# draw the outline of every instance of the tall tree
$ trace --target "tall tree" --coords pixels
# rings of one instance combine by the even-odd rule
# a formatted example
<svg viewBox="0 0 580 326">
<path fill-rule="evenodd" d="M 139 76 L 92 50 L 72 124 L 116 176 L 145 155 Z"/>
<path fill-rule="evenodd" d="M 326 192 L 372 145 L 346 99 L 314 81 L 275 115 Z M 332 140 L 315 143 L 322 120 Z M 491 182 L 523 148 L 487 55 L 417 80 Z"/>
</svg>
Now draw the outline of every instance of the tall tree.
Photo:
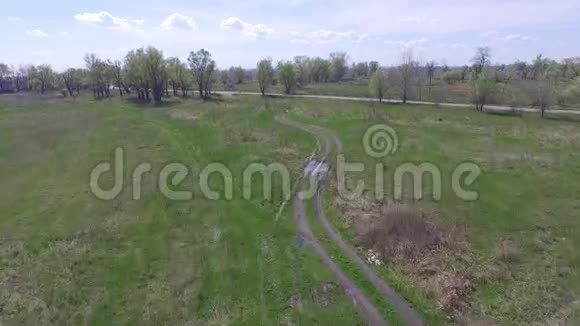
<svg viewBox="0 0 580 326">
<path fill-rule="evenodd" d="M 331 69 L 332 79 L 335 81 L 340 81 L 346 73 L 348 69 L 347 62 L 348 64 L 348 55 L 344 52 L 334 52 L 330 54 Z"/>
<path fill-rule="evenodd" d="M 382 104 L 383 99 L 387 93 L 389 86 L 388 79 L 388 75 L 387 71 L 383 69 L 378 69 L 380 70 L 375 71 L 371 77 L 369 85 L 371 93 L 378 98 Z"/>
<path fill-rule="evenodd" d="M 301 87 L 305 86 L 306 85 L 310 82 L 310 71 L 311 61 L 309 57 L 305 56 L 295 56 L 294 59 L 294 64 L 296 68 L 298 77 L 298 81 Z"/>
<path fill-rule="evenodd" d="M 19 70 L 13 69 L 14 83 L 16 92 L 20 92 L 21 90 L 25 90 L 28 86 L 29 80 L 28 75 L 28 71 L 27 67 L 23 66 L 21 66 L 17 69 Z"/>
<path fill-rule="evenodd" d="M 145 51 L 145 66 L 147 79 L 149 80 L 149 84 L 151 88 L 154 101 L 158 103 L 162 101 L 163 92 L 165 88 L 165 85 L 167 78 L 165 66 L 165 62 L 163 57 L 163 53 L 159 50 L 153 47 L 148 47 Z"/>
<path fill-rule="evenodd" d="M 54 72 L 51 66 L 49 65 L 43 64 L 45 65 L 39 65 L 37 69 L 36 78 L 38 81 L 41 94 L 45 94 L 46 90 L 52 87 L 52 83 L 54 78 Z"/>
<path fill-rule="evenodd" d="M 573 57 L 569 58 L 566 58 L 562 60 L 562 73 L 565 78 L 569 79 L 573 79 L 579 76 L 580 76 L 580 57 Z"/>
<path fill-rule="evenodd" d="M 123 67 L 121 61 L 117 60 L 114 61 L 108 60 L 108 64 L 111 70 L 111 71 L 113 78 L 114 85 L 118 88 L 119 94 L 121 96 L 123 96 L 125 90 L 128 94 L 129 93 L 129 89 L 125 85 L 123 71 Z"/>
<path fill-rule="evenodd" d="M 0 64 L 0 93 L 5 91 L 12 90 L 12 77 L 11 79 L 12 72 L 10 68 L 7 64 L 1 63 Z"/>
<path fill-rule="evenodd" d="M 489 103 L 496 90 L 496 83 L 494 78 L 492 78 L 491 74 L 488 67 L 484 67 L 484 68 L 479 74 L 474 70 L 470 81 L 472 101 L 477 111 L 483 112 L 485 105 Z"/>
<path fill-rule="evenodd" d="M 100 59 L 93 53 L 85 55 L 85 61 L 86 67 L 89 73 L 89 79 L 92 86 L 93 92 L 95 98 L 110 97 L 111 86 L 113 78 L 113 71 L 111 67 L 104 61 Z"/>
<path fill-rule="evenodd" d="M 375 61 L 370 61 L 369 64 L 369 75 L 373 75 L 374 73 L 380 69 L 380 65 L 379 62 Z"/>
<path fill-rule="evenodd" d="M 80 93 L 81 75 L 82 74 L 80 69 L 70 68 L 61 74 L 66 88 L 68 92 L 71 97 L 74 96 L 74 92 Z"/>
<path fill-rule="evenodd" d="M 211 79 L 215 69 L 215 61 L 211 60 L 211 55 L 206 49 L 202 49 L 196 52 L 191 52 L 188 59 L 189 65 L 194 78 L 197 82 L 199 94 L 201 98 L 206 98 L 210 95 L 205 91 L 210 89 L 207 84 Z"/>
<path fill-rule="evenodd" d="M 489 47 L 479 47 L 476 52 L 476 53 L 472 59 L 473 67 L 475 75 L 475 77 L 479 76 L 481 74 L 485 67 L 489 66 L 491 58 L 491 51 Z"/>
<path fill-rule="evenodd" d="M 431 98 L 431 95 L 432 83 L 436 69 L 436 62 L 434 61 L 430 61 L 426 63 L 426 69 L 428 80 L 428 90 L 429 98 Z"/>
<path fill-rule="evenodd" d="M 129 82 L 137 92 L 139 100 L 150 100 L 149 91 L 149 84 L 146 71 L 145 65 L 146 61 L 145 52 L 143 48 L 130 51 L 126 56 L 125 61 L 125 73 L 126 77 Z"/>
<path fill-rule="evenodd" d="M 230 77 L 231 80 L 236 84 L 241 84 L 244 82 L 245 76 L 245 70 L 240 66 L 236 66 L 234 67 L 230 67 L 229 71 Z"/>
<path fill-rule="evenodd" d="M 534 106 L 539 109 L 542 117 L 544 117 L 546 111 L 549 110 L 553 100 L 554 94 L 554 90 L 556 82 L 558 78 L 558 66 L 555 62 L 553 63 L 549 63 L 539 71 L 535 77 L 536 83 L 532 96 L 534 102 Z"/>
<path fill-rule="evenodd" d="M 259 62 L 257 66 L 256 76 L 258 81 L 260 91 L 264 96 L 269 86 L 272 84 L 274 71 L 272 64 L 272 60 L 268 58 L 269 59 L 264 59 Z"/>
<path fill-rule="evenodd" d="M 398 72 L 399 84 L 401 95 L 402 102 L 405 104 L 407 101 L 410 94 L 411 88 L 416 77 L 418 64 L 415 60 L 412 50 L 405 50 L 402 55 L 401 64 L 397 68 Z"/>
<path fill-rule="evenodd" d="M 354 66 L 354 77 L 359 78 L 364 78 L 368 77 L 369 73 L 369 64 L 366 62 L 360 62 L 355 65 Z"/>
<path fill-rule="evenodd" d="M 294 90 L 296 86 L 297 80 L 297 75 L 296 70 L 292 62 L 286 61 L 280 61 L 277 66 L 278 79 L 284 86 L 284 92 L 287 94 L 291 94 Z"/>
<path fill-rule="evenodd" d="M 167 59 L 167 69 L 168 77 L 171 82 L 171 87 L 173 90 L 173 96 L 177 96 L 177 90 L 181 89 L 183 97 L 187 95 L 187 88 L 186 75 L 187 67 L 176 57 Z"/>
<path fill-rule="evenodd" d="M 330 71 L 331 63 L 327 60 L 319 57 L 312 60 L 310 70 L 311 79 L 315 82 L 327 82 L 330 77 Z"/>
<path fill-rule="evenodd" d="M 204 90 L 204 97 L 207 98 L 211 95 L 212 88 L 213 86 L 217 81 L 217 77 L 215 73 L 216 67 L 216 62 L 213 60 L 211 60 L 207 68 L 206 75 L 205 73 Z"/>
<path fill-rule="evenodd" d="M 540 77 L 542 77 L 546 70 L 550 67 L 552 61 L 545 57 L 544 58 L 542 54 L 538 54 L 532 64 L 531 75 L 532 73 L 532 79 L 536 79 Z"/>
</svg>

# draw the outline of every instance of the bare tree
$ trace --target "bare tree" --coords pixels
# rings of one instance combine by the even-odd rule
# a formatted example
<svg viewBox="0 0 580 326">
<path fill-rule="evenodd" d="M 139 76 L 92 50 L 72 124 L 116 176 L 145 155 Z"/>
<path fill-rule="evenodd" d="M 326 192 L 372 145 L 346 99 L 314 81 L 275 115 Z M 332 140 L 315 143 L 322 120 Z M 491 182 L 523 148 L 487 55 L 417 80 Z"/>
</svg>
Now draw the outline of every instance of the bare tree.
<svg viewBox="0 0 580 326">
<path fill-rule="evenodd" d="M 309 57 L 305 56 L 297 56 L 295 57 L 294 58 L 294 64 L 296 68 L 298 76 L 298 81 L 300 85 L 300 87 L 302 87 L 306 85 L 310 82 L 310 71 L 311 61 Z"/>
<path fill-rule="evenodd" d="M 12 71 L 8 65 L 3 63 L 0 63 L 0 93 L 7 91 L 12 91 Z"/>
<path fill-rule="evenodd" d="M 368 65 L 368 75 L 371 76 L 377 71 L 380 69 L 380 65 L 379 62 L 375 61 L 370 61 Z"/>
<path fill-rule="evenodd" d="M 347 65 L 348 59 L 348 55 L 344 52 L 334 52 L 330 54 L 331 69 L 332 79 L 335 81 L 339 81 L 343 78 L 346 73 L 348 69 Z"/>
<path fill-rule="evenodd" d="M 361 79 L 369 76 L 369 66 L 368 62 L 360 62 L 358 63 L 353 63 L 353 77 Z"/>
<path fill-rule="evenodd" d="M 399 80 L 399 85 L 401 93 L 401 98 L 403 103 L 406 103 L 410 94 L 411 88 L 413 84 L 416 77 L 417 69 L 417 63 L 414 58 L 412 50 L 405 50 L 402 55 L 401 64 L 397 67 Z"/>
<path fill-rule="evenodd" d="M 29 83 L 28 71 L 27 67 L 23 66 L 20 66 L 18 70 L 15 69 L 13 70 L 15 87 L 16 92 L 19 92 L 27 88 Z"/>
<path fill-rule="evenodd" d="M 415 68 L 415 75 L 414 79 L 418 95 L 418 100 L 421 101 L 426 74 L 426 70 L 423 65 L 420 61 L 416 61 Z"/>
<path fill-rule="evenodd" d="M 113 78 L 113 68 L 104 61 L 100 59 L 94 54 L 86 54 L 85 57 L 85 62 L 89 75 L 90 82 L 92 86 L 93 92 L 95 98 L 110 97 L 111 86 L 110 88 Z"/>
<path fill-rule="evenodd" d="M 129 92 L 128 88 L 124 85 L 123 74 L 123 69 L 121 61 L 118 60 L 114 61 L 108 60 L 108 64 L 111 68 L 112 73 L 114 80 L 114 84 L 118 89 L 120 97 L 124 95 L 124 90 L 126 90 L 128 94 Z"/>
<path fill-rule="evenodd" d="M 81 79 L 81 73 L 80 69 L 70 68 L 69 67 L 62 75 L 63 80 L 66 88 L 68 92 L 71 97 L 74 96 L 75 89 L 79 94 Z"/>
<path fill-rule="evenodd" d="M 491 51 L 489 47 L 479 47 L 476 52 L 476 53 L 472 59 L 473 67 L 475 74 L 475 76 L 479 76 L 482 72 L 484 68 L 490 64 L 491 56 Z"/>
<path fill-rule="evenodd" d="M 311 61 L 310 68 L 310 79 L 315 82 L 327 82 L 330 77 L 331 64 L 328 60 L 321 58 L 316 58 Z"/>
<path fill-rule="evenodd" d="M 245 70 L 240 66 L 236 66 L 238 67 L 230 67 L 229 71 L 230 79 L 236 84 L 241 84 L 244 82 L 245 76 Z"/>
<path fill-rule="evenodd" d="M 380 69 L 373 73 L 371 77 L 369 85 L 371 93 L 375 95 L 379 100 L 380 103 L 382 103 L 383 99 L 387 93 L 389 88 L 388 75 L 387 71 L 383 69 Z"/>
<path fill-rule="evenodd" d="M 436 62 L 434 61 L 430 61 L 426 63 L 426 69 L 428 81 L 428 88 L 429 98 L 431 98 L 432 80 L 433 80 L 436 68 Z"/>
<path fill-rule="evenodd" d="M 553 100 L 554 86 L 558 77 L 556 64 L 549 64 L 535 75 L 536 82 L 536 86 L 533 90 L 533 94 L 531 94 L 534 102 L 534 106 L 539 109 L 542 117 L 544 117 L 546 111 L 549 110 Z"/>
</svg>

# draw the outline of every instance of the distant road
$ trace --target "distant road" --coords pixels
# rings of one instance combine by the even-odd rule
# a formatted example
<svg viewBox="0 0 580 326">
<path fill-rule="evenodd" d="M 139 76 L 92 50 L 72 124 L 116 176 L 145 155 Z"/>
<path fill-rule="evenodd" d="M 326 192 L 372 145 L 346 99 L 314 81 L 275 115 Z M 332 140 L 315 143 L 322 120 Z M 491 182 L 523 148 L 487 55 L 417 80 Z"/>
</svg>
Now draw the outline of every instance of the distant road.
<svg viewBox="0 0 580 326">
<path fill-rule="evenodd" d="M 292 95 L 272 93 L 266 93 L 265 96 L 282 97 L 309 98 L 353 101 L 368 102 L 380 102 L 374 98 L 358 97 L 332 96 L 324 95 Z M 487 105 L 483 109 L 488 112 L 508 112 L 512 111 L 524 113 L 540 113 L 540 110 L 535 108 L 523 107 L 513 107 L 494 105 Z M 473 105 L 469 104 L 453 103 L 441 103 L 422 101 L 407 101 L 408 104 L 425 105 L 437 105 L 449 107 L 464 108 L 468 108 L 473 109 Z M 558 110 L 551 109 L 546 111 L 546 113 L 557 114 L 565 114 L 580 115 L 580 109 Z M 258 92 L 245 92 L 223 91 L 217 91 L 216 94 L 235 95 L 250 95 L 261 96 L 262 94 Z M 390 99 L 384 99 L 383 102 L 388 103 L 402 103 L 402 100 Z"/>
</svg>

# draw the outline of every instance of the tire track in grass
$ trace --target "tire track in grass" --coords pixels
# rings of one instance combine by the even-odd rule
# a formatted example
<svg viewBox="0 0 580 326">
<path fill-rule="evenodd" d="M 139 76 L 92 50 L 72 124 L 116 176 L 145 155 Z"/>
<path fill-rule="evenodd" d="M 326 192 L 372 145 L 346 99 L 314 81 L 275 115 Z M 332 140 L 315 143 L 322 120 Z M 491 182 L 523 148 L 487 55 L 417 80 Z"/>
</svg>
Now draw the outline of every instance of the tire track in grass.
<svg viewBox="0 0 580 326">
<path fill-rule="evenodd" d="M 421 317 L 397 292 L 389 286 L 357 255 L 355 250 L 343 240 L 339 233 L 333 228 L 328 219 L 324 210 L 323 197 L 326 188 L 328 173 L 321 173 L 313 199 L 315 217 L 321 224 L 332 241 L 350 260 L 388 301 L 396 312 L 407 325 L 424 325 Z M 354 303 L 363 302 L 359 306 L 365 315 L 367 321 L 373 325 L 383 325 L 387 322 L 376 316 L 378 310 L 362 292 L 343 273 L 316 239 L 313 234 L 305 218 L 305 213 L 303 200 L 297 192 L 294 199 L 295 209 L 295 218 L 299 231 L 298 237 L 302 237 L 305 242 L 311 245 L 324 262 L 331 270 L 337 279 Z M 328 165 L 328 159 L 334 147 L 338 153 L 342 153 L 342 144 L 337 135 L 330 131 L 317 126 L 312 126 L 289 120 L 283 117 L 277 117 L 276 120 L 281 123 L 307 132 L 311 134 L 324 144 L 324 152 L 313 173 L 306 170 L 306 174 L 315 174 L 322 164 Z"/>
</svg>

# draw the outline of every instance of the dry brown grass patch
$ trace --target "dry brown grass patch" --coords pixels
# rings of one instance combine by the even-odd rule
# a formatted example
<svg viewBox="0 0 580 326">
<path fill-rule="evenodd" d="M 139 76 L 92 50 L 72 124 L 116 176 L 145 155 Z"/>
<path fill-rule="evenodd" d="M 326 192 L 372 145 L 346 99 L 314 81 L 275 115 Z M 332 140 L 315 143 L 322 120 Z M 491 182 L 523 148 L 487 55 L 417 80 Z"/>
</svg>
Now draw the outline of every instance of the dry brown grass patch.
<svg viewBox="0 0 580 326">
<path fill-rule="evenodd" d="M 459 227 L 446 225 L 434 212 L 426 212 L 412 207 L 394 203 L 383 205 L 364 200 L 352 202 L 346 202 L 338 200 L 338 204 L 345 217 L 348 224 L 354 231 L 357 244 L 367 249 L 371 249 L 379 255 L 383 261 L 387 261 L 394 265 L 406 274 L 428 294 L 437 300 L 440 309 L 450 317 L 458 317 L 467 309 L 466 299 L 472 287 L 473 272 L 467 268 L 457 267 L 470 264 L 464 262 L 471 259 L 466 250 L 467 247 Z M 464 264 L 448 263 L 451 261 L 460 261 Z"/>
<path fill-rule="evenodd" d="M 187 121 L 192 122 L 197 120 L 198 116 L 194 114 L 194 113 L 187 110 L 181 109 L 173 109 L 168 112 L 171 118 L 178 120 Z"/>
<path fill-rule="evenodd" d="M 391 204 L 381 208 L 380 214 L 370 221 L 370 227 L 367 233 L 359 235 L 357 240 L 360 245 L 373 250 L 378 253 L 384 258 L 395 257 L 403 257 L 409 259 L 414 259 L 423 255 L 426 251 L 435 249 L 443 241 L 444 237 L 434 224 L 427 221 L 421 213 L 408 207 L 397 204 Z"/>
</svg>

